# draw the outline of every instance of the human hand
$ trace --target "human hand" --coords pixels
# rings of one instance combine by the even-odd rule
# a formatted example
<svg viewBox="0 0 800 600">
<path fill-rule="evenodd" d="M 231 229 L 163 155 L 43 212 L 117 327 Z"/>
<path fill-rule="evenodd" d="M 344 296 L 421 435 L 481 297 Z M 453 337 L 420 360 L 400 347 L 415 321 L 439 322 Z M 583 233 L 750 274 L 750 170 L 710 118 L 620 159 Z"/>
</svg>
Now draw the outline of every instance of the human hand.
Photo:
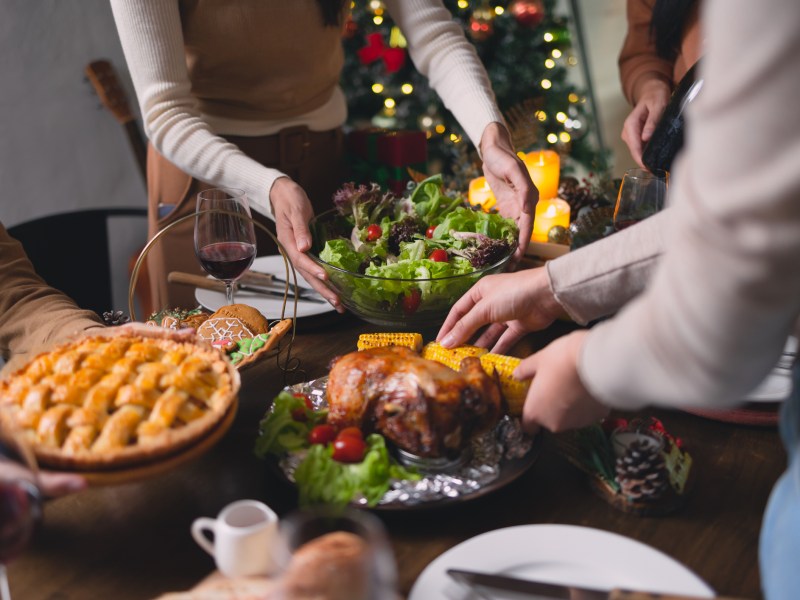
<svg viewBox="0 0 800 600">
<path fill-rule="evenodd" d="M 541 426 L 553 432 L 558 432 L 590 425 L 608 414 L 609 409 L 592 397 L 581 381 L 577 370 L 578 358 L 586 336 L 587 331 L 577 331 L 556 340 L 540 351 L 523 360 L 514 372 L 516 379 L 532 379 L 523 409 L 523 426 L 526 431 L 533 433 Z"/>
<path fill-rule="evenodd" d="M 38 475 L 39 486 L 43 496 L 50 498 L 60 497 L 81 491 L 87 488 L 87 482 L 85 478 L 78 474 L 61 472 L 47 471 L 40 471 Z"/>
<path fill-rule="evenodd" d="M 306 255 L 312 244 L 311 234 L 308 225 L 313 216 L 311 204 L 304 190 L 288 177 L 281 177 L 274 182 L 270 194 L 270 198 L 276 225 L 277 236 L 295 267 L 312 287 L 322 295 L 339 313 L 343 313 L 344 309 L 339 300 L 338 296 L 323 283 L 327 278 L 326 272 Z"/>
<path fill-rule="evenodd" d="M 515 273 L 498 274 L 482 278 L 459 299 L 450 311 L 437 337 L 444 347 L 453 347 L 466 342 L 482 325 L 493 324 L 475 341 L 476 345 L 487 347 L 494 343 L 493 352 L 502 353 L 512 347 L 527 332 L 543 329 L 552 323 L 563 311 L 553 294 L 546 269 L 539 268 Z"/>
<path fill-rule="evenodd" d="M 534 207 L 538 199 L 538 192 L 524 164 L 515 152 L 507 129 L 499 123 L 493 122 L 486 127 L 481 137 L 480 146 L 485 177 L 497 201 L 497 208 L 502 216 L 515 219 L 519 228 L 519 244 L 513 259 L 515 264 L 523 257 L 530 241 L 533 222 Z"/>
<path fill-rule="evenodd" d="M 643 148 L 650 139 L 669 101 L 671 91 L 668 83 L 661 79 L 652 79 L 641 86 L 637 101 L 632 111 L 624 121 L 621 137 L 628 147 L 634 161 L 642 168 L 646 168 L 642 161 Z"/>
</svg>

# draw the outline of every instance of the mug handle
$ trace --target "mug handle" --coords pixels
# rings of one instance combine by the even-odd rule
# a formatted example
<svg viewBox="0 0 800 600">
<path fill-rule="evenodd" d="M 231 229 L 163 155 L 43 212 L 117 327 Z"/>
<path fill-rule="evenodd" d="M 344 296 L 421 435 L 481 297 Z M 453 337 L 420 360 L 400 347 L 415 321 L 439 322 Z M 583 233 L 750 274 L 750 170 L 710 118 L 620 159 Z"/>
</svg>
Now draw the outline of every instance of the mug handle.
<svg viewBox="0 0 800 600">
<path fill-rule="evenodd" d="M 214 556 L 214 547 L 211 541 L 206 536 L 204 532 L 208 530 L 215 532 L 216 521 L 217 520 L 205 517 L 200 517 L 193 522 L 191 528 L 191 534 L 194 539 L 209 555 Z"/>
</svg>

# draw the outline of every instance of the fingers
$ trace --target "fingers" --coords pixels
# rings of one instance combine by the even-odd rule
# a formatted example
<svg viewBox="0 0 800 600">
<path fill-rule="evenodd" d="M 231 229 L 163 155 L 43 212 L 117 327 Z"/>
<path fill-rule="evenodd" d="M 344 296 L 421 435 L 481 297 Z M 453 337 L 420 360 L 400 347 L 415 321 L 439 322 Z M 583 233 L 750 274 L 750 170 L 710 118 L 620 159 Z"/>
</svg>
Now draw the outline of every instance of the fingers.
<svg viewBox="0 0 800 600">
<path fill-rule="evenodd" d="M 492 349 L 492 353 L 503 354 L 507 353 L 525 334 L 523 329 L 515 327 L 508 327 L 502 334 Z"/>
<path fill-rule="evenodd" d="M 76 474 L 41 471 L 39 474 L 39 485 L 44 496 L 53 498 L 63 496 L 81 491 L 87 488 L 87 481 L 81 476 Z"/>
<path fill-rule="evenodd" d="M 482 280 L 475 285 L 463 296 L 457 301 L 450 311 L 437 337 L 437 341 L 442 345 L 449 348 L 462 344 L 472 336 L 477 329 L 489 321 L 483 321 L 476 313 L 478 304 L 482 297 Z"/>
<path fill-rule="evenodd" d="M 297 270 L 301 273 L 308 283 L 340 313 L 346 312 L 338 296 L 325 283 L 327 276 L 324 270 L 304 253 L 295 251 L 294 253 L 289 252 L 293 264 Z"/>
<path fill-rule="evenodd" d="M 493 323 L 480 335 L 474 343 L 477 346 L 485 348 L 490 348 L 503 336 L 506 331 L 507 327 L 504 323 Z"/>
</svg>

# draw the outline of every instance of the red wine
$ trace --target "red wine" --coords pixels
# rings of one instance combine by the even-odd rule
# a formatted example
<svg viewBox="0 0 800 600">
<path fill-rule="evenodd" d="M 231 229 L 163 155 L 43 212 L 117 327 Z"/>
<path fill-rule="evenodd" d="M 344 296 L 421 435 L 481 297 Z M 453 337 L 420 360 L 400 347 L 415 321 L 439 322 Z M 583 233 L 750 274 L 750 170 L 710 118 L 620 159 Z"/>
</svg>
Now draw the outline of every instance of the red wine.
<svg viewBox="0 0 800 600">
<path fill-rule="evenodd" d="M 686 108 L 699 93 L 704 81 L 702 77 L 696 78 L 700 60 L 688 70 L 676 87 L 664 112 L 655 129 L 651 138 L 643 150 L 642 162 L 650 171 L 661 170 L 669 171 L 673 160 L 683 144 L 685 124 L 684 115 Z"/>
<path fill-rule="evenodd" d="M 217 279 L 231 281 L 239 277 L 251 264 L 255 256 L 256 249 L 254 244 L 240 242 L 220 242 L 204 246 L 196 253 L 205 271 Z"/>
<path fill-rule="evenodd" d="M 19 555 L 27 545 L 41 516 L 41 507 L 38 491 L 32 483 L 24 480 L 6 480 L 0 482 L 0 562 L 5 563 Z"/>
</svg>

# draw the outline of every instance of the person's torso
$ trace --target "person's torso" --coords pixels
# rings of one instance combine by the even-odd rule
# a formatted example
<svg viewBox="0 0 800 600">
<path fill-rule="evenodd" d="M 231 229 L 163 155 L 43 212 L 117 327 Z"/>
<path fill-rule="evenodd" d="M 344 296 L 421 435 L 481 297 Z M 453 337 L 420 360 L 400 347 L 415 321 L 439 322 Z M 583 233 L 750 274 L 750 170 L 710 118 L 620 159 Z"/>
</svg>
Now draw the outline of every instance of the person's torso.
<svg viewBox="0 0 800 600">
<path fill-rule="evenodd" d="M 341 27 L 323 25 L 322 15 L 316 0 L 179 0 L 187 64 L 193 95 L 198 99 L 201 112 L 214 117 L 245 120 L 273 120 L 289 118 L 309 112 L 325 104 L 331 97 L 338 83 L 344 59 L 341 41 Z"/>
</svg>

